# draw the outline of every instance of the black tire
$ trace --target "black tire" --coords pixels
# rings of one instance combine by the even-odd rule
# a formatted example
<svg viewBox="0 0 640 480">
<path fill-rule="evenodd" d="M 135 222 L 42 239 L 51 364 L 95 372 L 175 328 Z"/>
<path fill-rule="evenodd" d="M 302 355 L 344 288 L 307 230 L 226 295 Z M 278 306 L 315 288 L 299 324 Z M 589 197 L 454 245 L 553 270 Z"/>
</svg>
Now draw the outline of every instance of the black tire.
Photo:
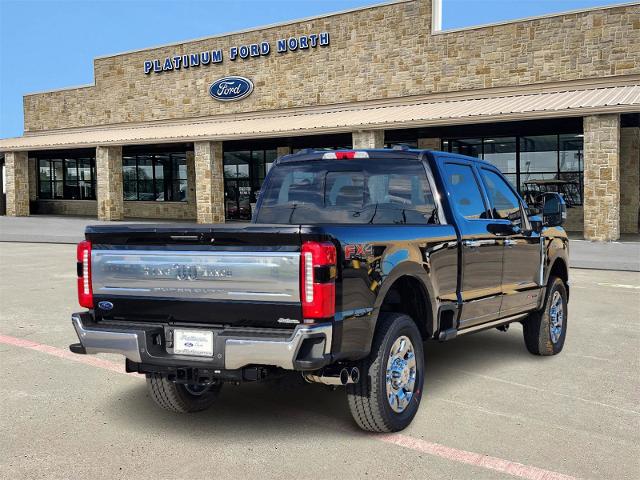
<svg viewBox="0 0 640 480">
<path fill-rule="evenodd" d="M 562 351 L 566 336 L 568 311 L 567 300 L 567 291 L 563 280 L 557 277 L 550 277 L 546 291 L 544 307 L 540 310 L 531 313 L 523 323 L 523 331 L 525 344 L 529 352 L 536 355 L 547 356 L 558 354 Z M 553 325 L 552 311 L 554 300 L 558 298 L 559 295 L 562 308 L 562 320 L 561 329 L 558 334 L 557 326 L 557 322 L 555 323 L 556 329 L 552 332 L 552 323 Z"/>
<path fill-rule="evenodd" d="M 169 381 L 166 377 L 158 374 L 147 374 L 146 378 L 148 390 L 150 395 L 156 404 L 164 409 L 178 413 L 188 413 L 201 411 L 207 409 L 214 403 L 217 398 L 222 386 L 221 384 L 214 384 L 203 387 L 191 386 L 187 386 Z"/>
<path fill-rule="evenodd" d="M 394 432 L 406 428 L 411 422 L 417 412 L 422 395 L 424 376 L 424 365 L 423 342 L 421 335 L 414 321 L 408 315 L 392 313 L 381 313 L 378 319 L 378 324 L 369 357 L 360 362 L 360 379 L 358 383 L 347 385 L 347 395 L 350 411 L 355 421 L 361 429 L 373 432 Z M 392 346 L 403 336 L 408 337 L 412 344 L 415 357 L 415 380 L 412 397 L 403 411 L 397 412 L 391 407 L 387 393 L 387 368 Z"/>
</svg>

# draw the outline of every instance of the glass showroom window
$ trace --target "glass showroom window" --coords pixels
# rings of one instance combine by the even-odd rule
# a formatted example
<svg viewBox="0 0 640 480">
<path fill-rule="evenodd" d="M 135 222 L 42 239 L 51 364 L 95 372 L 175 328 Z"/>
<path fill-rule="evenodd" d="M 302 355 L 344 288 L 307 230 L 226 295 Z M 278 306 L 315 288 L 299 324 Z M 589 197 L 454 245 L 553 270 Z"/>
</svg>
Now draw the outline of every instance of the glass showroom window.
<svg viewBox="0 0 640 480">
<path fill-rule="evenodd" d="M 187 201 L 187 175 L 186 152 L 173 152 L 170 153 L 129 155 L 123 156 L 123 166 L 124 200 L 131 201 Z"/>
<path fill-rule="evenodd" d="M 87 156 L 73 158 L 38 158 L 38 199 L 83 200 L 95 200 L 95 158 Z"/>
<path fill-rule="evenodd" d="M 516 137 L 497 137 L 495 138 L 487 138 L 483 139 L 483 158 L 497 167 L 514 186 L 517 185 L 517 141 Z"/>
<path fill-rule="evenodd" d="M 583 134 L 550 134 L 552 135 L 474 138 L 468 139 L 445 139 L 442 143 L 442 150 L 481 158 L 496 165 L 513 185 L 517 187 L 519 192 L 560 191 L 570 205 L 581 205 L 583 189 Z"/>
</svg>

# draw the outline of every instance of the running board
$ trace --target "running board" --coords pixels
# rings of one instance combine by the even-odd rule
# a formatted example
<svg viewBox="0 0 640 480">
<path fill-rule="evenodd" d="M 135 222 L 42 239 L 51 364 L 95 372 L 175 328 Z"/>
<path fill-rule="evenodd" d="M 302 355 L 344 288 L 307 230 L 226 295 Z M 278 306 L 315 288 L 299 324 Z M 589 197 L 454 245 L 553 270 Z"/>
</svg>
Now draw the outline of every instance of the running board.
<svg viewBox="0 0 640 480">
<path fill-rule="evenodd" d="M 528 315 L 528 311 L 527 313 L 520 314 L 500 319 L 486 323 L 477 325 L 460 330 L 456 331 L 458 336 L 470 333 L 478 332 L 483 330 L 497 327 L 503 325 L 508 324 L 526 317 Z"/>
</svg>

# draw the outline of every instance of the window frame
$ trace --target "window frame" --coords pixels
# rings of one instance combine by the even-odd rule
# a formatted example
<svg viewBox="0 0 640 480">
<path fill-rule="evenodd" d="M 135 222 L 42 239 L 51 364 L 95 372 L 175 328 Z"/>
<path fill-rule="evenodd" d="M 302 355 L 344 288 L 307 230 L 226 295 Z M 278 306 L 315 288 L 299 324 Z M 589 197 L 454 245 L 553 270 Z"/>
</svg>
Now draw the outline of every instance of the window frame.
<svg viewBox="0 0 640 480">
<path fill-rule="evenodd" d="M 179 174 L 175 178 L 174 171 L 180 172 L 175 167 L 178 161 L 184 158 L 186 167 L 187 152 L 175 151 L 168 152 L 139 152 L 123 155 L 121 165 L 124 176 L 124 163 L 125 159 L 135 159 L 135 165 L 126 165 L 129 167 L 134 167 L 135 179 L 131 179 L 127 180 L 123 178 L 123 200 L 127 202 L 157 202 L 176 203 L 180 204 L 189 202 L 188 192 L 188 167 L 186 171 L 186 177 L 182 178 Z M 150 179 L 140 179 L 140 161 L 142 157 L 151 159 L 151 169 L 152 175 Z M 167 195 L 173 197 L 174 190 L 172 187 L 177 183 L 179 192 L 179 186 L 183 181 L 187 183 L 186 195 L 184 199 L 166 199 Z M 141 191 L 140 186 L 141 182 L 147 182 L 152 181 L 153 199 L 141 199 L 140 196 Z M 169 173 L 169 178 L 165 175 L 164 170 L 162 178 L 157 178 L 156 173 L 156 168 L 163 168 L 163 164 L 158 160 L 160 156 L 168 156 L 170 164 L 168 169 Z M 135 198 L 126 198 L 124 185 L 130 183 L 135 183 Z M 161 191 L 166 198 L 158 199 L 158 195 Z M 171 187 L 167 189 L 167 184 Z"/>
<path fill-rule="evenodd" d="M 443 166 L 446 174 L 445 177 L 445 182 L 447 185 L 447 196 L 453 212 L 460 219 L 469 222 L 483 221 L 485 222 L 493 219 L 488 197 L 483 184 L 482 180 L 478 178 L 480 173 L 476 171 L 475 163 L 471 162 L 466 162 L 462 160 L 451 157 L 445 157 L 444 159 Z M 468 167 L 472 173 L 474 179 L 484 206 L 486 218 L 468 218 L 461 213 L 458 209 L 455 202 L 451 200 L 451 193 L 448 176 L 448 172 L 446 170 L 448 164 L 453 164 Z"/>
<path fill-rule="evenodd" d="M 36 193 L 38 201 L 93 201 L 97 200 L 96 184 L 96 165 L 95 156 L 88 155 L 83 153 L 75 156 L 66 153 L 52 156 L 45 155 L 29 157 L 35 159 L 37 172 L 36 179 Z M 85 198 L 80 184 L 88 181 L 81 179 L 80 170 L 80 160 L 89 159 L 89 171 L 90 177 L 89 182 L 91 186 L 92 196 Z M 72 185 L 73 183 L 77 189 L 79 198 L 71 198 L 65 195 L 66 185 Z M 68 178 L 67 173 L 69 161 L 74 161 L 76 174 L 75 180 Z M 48 162 L 49 179 L 44 181 L 41 177 L 41 168 L 44 161 Z M 42 187 L 43 184 L 49 184 L 49 198 L 42 197 L 43 192 Z M 57 164 L 61 165 L 62 178 L 58 179 L 54 174 Z M 62 196 L 58 197 L 54 196 L 54 192 L 58 191 L 56 183 L 61 185 Z"/>
<path fill-rule="evenodd" d="M 478 168 L 482 182 L 482 186 L 485 192 L 487 202 L 489 202 L 489 207 L 494 207 L 484 175 L 483 170 L 496 174 L 499 178 L 503 180 L 507 187 L 514 195 L 519 206 L 522 223 L 521 230 L 530 230 L 531 228 L 524 202 L 520 194 L 514 189 L 512 185 L 501 171 L 497 168 L 483 165 L 479 165 Z M 496 218 L 494 215 L 493 208 L 490 208 L 491 219 L 501 222 L 503 221 L 510 224 L 514 224 L 512 220 L 501 218 Z"/>
</svg>

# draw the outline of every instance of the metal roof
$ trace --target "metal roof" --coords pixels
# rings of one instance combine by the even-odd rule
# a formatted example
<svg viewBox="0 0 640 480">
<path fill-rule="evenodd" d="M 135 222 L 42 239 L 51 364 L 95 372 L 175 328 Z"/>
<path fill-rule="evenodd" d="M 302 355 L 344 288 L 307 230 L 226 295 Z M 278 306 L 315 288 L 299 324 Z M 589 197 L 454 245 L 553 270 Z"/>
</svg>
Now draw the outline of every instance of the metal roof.
<svg viewBox="0 0 640 480">
<path fill-rule="evenodd" d="M 0 140 L 0 151 L 36 150 L 62 148 L 73 148 L 103 145 L 124 145 L 154 143 L 188 142 L 204 140 L 226 140 L 292 136 L 396 128 L 422 127 L 487 122 L 522 120 L 541 118 L 576 116 L 607 113 L 640 112 L 640 85 L 628 85 L 593 88 L 576 88 L 559 91 L 444 100 L 424 100 L 415 103 L 366 106 L 337 107 L 331 110 L 265 114 L 247 114 L 188 120 L 172 123 L 156 123 L 95 127 L 32 133 L 19 137 Z"/>
</svg>

